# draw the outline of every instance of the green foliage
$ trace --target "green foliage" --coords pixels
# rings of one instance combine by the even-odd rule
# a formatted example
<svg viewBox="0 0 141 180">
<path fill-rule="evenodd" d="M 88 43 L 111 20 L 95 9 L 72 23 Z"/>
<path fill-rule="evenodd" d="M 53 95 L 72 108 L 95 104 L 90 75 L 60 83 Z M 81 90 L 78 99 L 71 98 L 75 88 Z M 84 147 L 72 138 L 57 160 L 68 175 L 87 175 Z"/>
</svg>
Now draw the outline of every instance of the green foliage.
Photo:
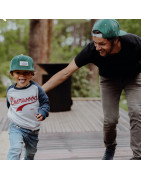
<svg viewBox="0 0 141 180">
<path fill-rule="evenodd" d="M 23 20 L 17 19 L 19 20 L 8 20 L 5 22 L 1 20 L 0 27 L 0 62 L 1 64 L 0 69 L 0 73 L 3 74 L 7 75 L 9 70 L 9 65 L 10 61 L 15 55 L 22 54 L 27 54 L 28 50 L 28 46 L 29 24 L 29 20 Z"/>
<path fill-rule="evenodd" d="M 2 20 L 0 20 L 0 65 L 0 77 L 3 75 L 1 74 L 5 75 L 10 78 L 9 73 L 9 69 L 10 61 L 15 55 L 22 54 L 27 54 L 28 52 L 28 45 L 29 27 L 29 20 L 24 20 L 17 19 L 19 20 L 7 20 L 6 22 Z M 6 87 L 3 86 L 1 80 L 0 83 L 0 97 L 5 97 L 6 95 Z"/>
<path fill-rule="evenodd" d="M 94 85 L 91 81 L 90 82 L 87 78 L 90 73 L 91 73 L 89 69 L 86 67 L 82 67 L 82 68 L 75 72 L 72 76 L 72 96 L 75 97 L 98 97 L 100 96 L 99 91 L 99 86 L 94 87 Z"/>
<path fill-rule="evenodd" d="M 88 29 L 90 28 L 84 28 L 90 26 L 90 22 L 89 20 L 85 20 L 79 19 L 81 20 L 72 19 L 66 20 L 68 19 L 60 19 L 55 21 L 53 33 L 52 47 L 52 51 L 50 61 L 53 63 L 62 63 L 66 62 L 68 63 L 81 51 L 82 47 L 86 45 L 89 40 L 90 31 Z M 89 72 L 88 68 L 84 67 L 85 68 L 82 68 L 74 74 L 73 73 L 72 80 L 72 96 L 75 97 L 88 97 L 93 96 L 94 92 L 94 88 L 91 83 L 87 80 L 87 77 L 90 72 Z M 83 34 L 83 37 L 80 37 L 80 34 Z"/>
<path fill-rule="evenodd" d="M 131 33 L 135 34 L 139 36 L 141 36 L 140 25 L 141 27 L 141 19 L 119 19 L 116 21 L 118 21 L 120 25 L 120 29 L 121 29 L 129 33 Z"/>
<path fill-rule="evenodd" d="M 0 99 L 2 97 L 6 97 L 6 90 L 7 88 L 6 87 L 1 84 L 3 83 L 0 83 Z"/>
<path fill-rule="evenodd" d="M 82 49 L 89 41 L 90 33 L 89 29 L 90 24 L 90 20 L 81 20 L 72 19 L 74 20 L 68 19 L 70 20 L 64 19 L 60 19 L 55 21 L 54 29 L 53 34 L 52 48 L 51 59 L 50 61 L 53 63 L 61 63 L 65 62 L 69 63 Z M 98 90 L 97 89 L 93 87 L 92 83 L 88 81 L 87 77 L 90 72 L 87 67 L 80 68 L 77 72 L 72 75 L 72 96 L 75 97 L 90 97 L 95 95 Z"/>
<path fill-rule="evenodd" d="M 128 110 L 126 97 L 125 96 L 125 92 L 123 90 L 120 98 L 120 104 L 119 104 L 121 108 L 125 110 L 126 112 Z"/>
<path fill-rule="evenodd" d="M 83 27 L 83 24 L 88 27 L 90 23 L 90 21 L 81 19 L 80 20 L 74 19 L 57 19 L 59 20 L 54 20 L 53 38 L 52 43 L 52 49 L 51 53 L 50 62 L 54 63 L 69 62 L 79 53 L 82 48 L 82 42 L 84 47 L 85 44 L 86 45 L 89 39 L 89 31 Z M 84 37 L 80 38 L 80 30 L 81 32 L 83 28 L 84 29 L 83 36 Z M 75 31 L 74 33 L 74 29 L 75 27 Z"/>
</svg>

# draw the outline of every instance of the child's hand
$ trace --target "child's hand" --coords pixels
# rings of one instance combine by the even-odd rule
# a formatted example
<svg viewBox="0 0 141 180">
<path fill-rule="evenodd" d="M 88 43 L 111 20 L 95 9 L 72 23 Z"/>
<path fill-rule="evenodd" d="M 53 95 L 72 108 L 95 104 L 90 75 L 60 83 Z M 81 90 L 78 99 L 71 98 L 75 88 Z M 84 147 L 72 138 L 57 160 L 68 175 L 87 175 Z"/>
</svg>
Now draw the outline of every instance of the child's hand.
<svg viewBox="0 0 141 180">
<path fill-rule="evenodd" d="M 35 117 L 36 117 L 38 121 L 42 121 L 43 120 L 43 116 L 40 114 L 36 114 Z"/>
</svg>

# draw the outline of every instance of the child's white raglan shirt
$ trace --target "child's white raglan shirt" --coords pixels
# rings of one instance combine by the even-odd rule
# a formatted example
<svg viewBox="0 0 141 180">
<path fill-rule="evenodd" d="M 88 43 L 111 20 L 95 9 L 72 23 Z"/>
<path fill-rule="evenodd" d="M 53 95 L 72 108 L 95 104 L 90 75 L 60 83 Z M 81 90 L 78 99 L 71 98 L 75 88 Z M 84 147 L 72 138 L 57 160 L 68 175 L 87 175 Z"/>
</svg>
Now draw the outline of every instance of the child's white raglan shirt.
<svg viewBox="0 0 141 180">
<path fill-rule="evenodd" d="M 46 94 L 43 90 L 38 84 L 33 81 L 31 81 L 29 86 L 27 87 L 22 88 L 18 88 L 17 89 L 16 84 L 10 86 L 7 90 L 7 100 L 8 114 L 8 118 L 10 121 L 10 122 L 15 124 L 23 128 L 32 130 L 32 131 L 40 129 L 40 123 L 35 116 L 37 114 L 42 114 L 42 115 L 44 118 L 45 119 L 49 114 L 50 107 L 49 102 L 48 96 Z"/>
</svg>

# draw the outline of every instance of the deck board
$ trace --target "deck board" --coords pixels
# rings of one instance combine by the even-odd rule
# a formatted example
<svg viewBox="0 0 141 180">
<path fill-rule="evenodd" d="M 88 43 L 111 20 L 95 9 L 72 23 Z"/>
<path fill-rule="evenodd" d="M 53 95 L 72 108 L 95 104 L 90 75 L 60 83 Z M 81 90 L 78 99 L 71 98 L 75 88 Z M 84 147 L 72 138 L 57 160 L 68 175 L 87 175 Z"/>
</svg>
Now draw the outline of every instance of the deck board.
<svg viewBox="0 0 141 180">
<path fill-rule="evenodd" d="M 54 159 L 63 160 L 71 160 L 69 159 L 76 160 L 85 159 L 100 160 L 103 155 L 105 148 L 104 149 L 103 138 L 103 134 L 100 132 L 86 132 L 84 133 L 81 132 L 77 133 L 49 133 L 45 135 L 42 134 L 39 136 L 40 140 L 38 146 L 39 151 L 37 151 L 37 153 L 35 157 L 36 160 L 40 159 L 43 160 L 56 160 Z M 127 160 L 131 158 L 132 157 L 132 153 L 129 144 L 130 144 L 129 139 L 129 132 L 123 133 L 118 134 L 117 139 L 118 146 L 115 155 L 114 159 L 117 160 L 123 160 L 121 159 Z"/>
<path fill-rule="evenodd" d="M 49 159 L 93 159 L 97 160 L 102 158 L 105 149 L 103 141 L 103 114 L 101 102 L 100 100 L 96 100 L 90 99 L 91 100 L 79 99 L 75 99 L 72 106 L 71 111 L 61 112 L 56 112 L 50 113 L 49 117 L 41 123 L 41 128 L 39 136 L 38 150 L 35 159 L 40 159 L 44 160 Z M 118 144 L 117 149 L 115 156 L 115 159 L 127 159 L 131 158 L 132 154 L 130 147 L 129 120 L 128 114 L 124 110 L 120 109 L 120 116 L 119 123 L 117 128 L 118 132 L 117 140 Z M 1 150 L 0 155 L 0 159 L 4 158 L 5 160 L 6 156 L 2 150 L 3 148 L 7 153 L 6 147 L 8 148 L 8 136 L 8 130 L 9 122 L 7 119 L 7 111 L 5 98 L 4 100 L 0 100 L 0 134 L 4 136 L 0 138 L 0 142 L 5 142 L 5 144 L 1 143 L 1 147 L 5 145 Z M 7 131 L 7 136 L 5 135 Z"/>
</svg>

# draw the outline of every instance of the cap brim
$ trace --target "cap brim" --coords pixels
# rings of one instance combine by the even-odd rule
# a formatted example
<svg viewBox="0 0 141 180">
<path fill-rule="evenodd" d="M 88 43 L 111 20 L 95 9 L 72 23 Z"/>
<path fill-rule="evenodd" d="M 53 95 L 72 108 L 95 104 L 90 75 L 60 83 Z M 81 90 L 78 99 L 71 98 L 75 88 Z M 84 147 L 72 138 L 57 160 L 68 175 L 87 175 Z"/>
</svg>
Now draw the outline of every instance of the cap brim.
<svg viewBox="0 0 141 180">
<path fill-rule="evenodd" d="M 119 36 L 122 36 L 127 34 L 128 33 L 122 30 L 120 30 L 120 32 Z"/>
</svg>

